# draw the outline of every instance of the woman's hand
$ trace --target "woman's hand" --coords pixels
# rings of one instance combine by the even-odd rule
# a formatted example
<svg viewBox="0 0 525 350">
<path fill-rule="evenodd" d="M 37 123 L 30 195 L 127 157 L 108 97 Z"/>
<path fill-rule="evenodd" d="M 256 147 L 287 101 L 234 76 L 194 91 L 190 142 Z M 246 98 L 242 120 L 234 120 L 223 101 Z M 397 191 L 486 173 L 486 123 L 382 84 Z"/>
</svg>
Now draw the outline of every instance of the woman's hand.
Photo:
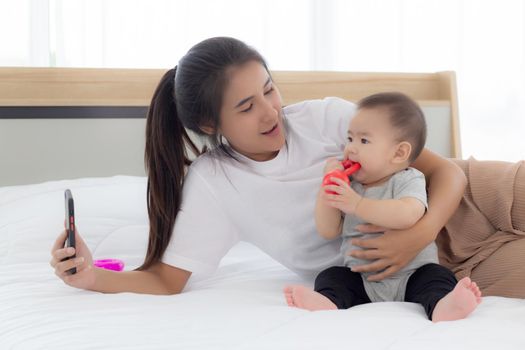
<svg viewBox="0 0 525 350">
<path fill-rule="evenodd" d="M 73 247 L 64 248 L 64 244 L 67 234 L 65 229 L 57 238 L 51 251 L 52 258 L 50 264 L 55 270 L 55 274 L 67 284 L 74 287 L 84 289 L 90 289 L 94 286 L 96 278 L 95 270 L 93 267 L 92 255 L 87 246 L 76 230 L 75 235 L 76 251 Z M 67 271 L 75 267 L 78 271 L 74 274 L 69 274 Z M 75 258 L 62 261 L 64 259 L 72 256 L 76 254 Z"/>
<path fill-rule="evenodd" d="M 359 259 L 374 260 L 372 263 L 364 265 L 354 266 L 351 271 L 360 272 L 380 272 L 368 277 L 368 281 L 378 281 L 388 277 L 400 270 L 413 260 L 422 249 L 432 242 L 427 239 L 428 235 L 420 234 L 424 228 L 420 220 L 417 224 L 406 230 L 386 230 L 383 235 L 372 239 L 353 239 L 351 243 L 356 246 L 363 248 L 363 250 L 352 250 L 348 254 Z M 385 229 L 374 225 L 358 225 L 357 228 L 360 232 L 366 233 L 375 232 L 380 232 Z"/>
</svg>

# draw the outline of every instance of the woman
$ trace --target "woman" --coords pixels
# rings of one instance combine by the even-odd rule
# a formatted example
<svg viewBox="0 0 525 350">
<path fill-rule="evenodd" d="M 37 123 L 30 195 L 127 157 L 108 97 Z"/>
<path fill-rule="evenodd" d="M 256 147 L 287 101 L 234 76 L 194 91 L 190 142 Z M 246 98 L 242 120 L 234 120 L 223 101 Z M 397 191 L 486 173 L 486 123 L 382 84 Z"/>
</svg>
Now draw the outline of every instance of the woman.
<svg viewBox="0 0 525 350">
<path fill-rule="evenodd" d="M 280 94 L 260 53 L 235 39 L 220 37 L 206 40 L 194 46 L 180 61 L 178 65 L 163 76 L 153 96 L 147 119 L 145 156 L 148 173 L 148 206 L 150 229 L 147 255 L 142 266 L 135 271 L 119 273 L 93 268 L 91 254 L 77 231 L 77 250 L 63 248 L 65 232 L 59 235 L 52 250 L 51 264 L 57 274 L 65 283 L 74 287 L 109 293 L 128 292 L 155 294 L 174 294 L 182 291 L 192 272 L 212 273 L 229 249 L 239 240 L 249 241 L 292 270 L 306 276 L 313 276 L 326 267 L 341 264 L 339 240 L 326 241 L 316 234 L 313 214 L 317 190 L 326 158 L 342 154 L 346 139 L 344 131 L 355 109 L 352 103 L 336 98 L 303 102 L 283 108 Z M 466 185 L 465 175 L 457 165 L 425 149 L 412 165 L 424 173 L 429 185 L 429 210 L 412 229 L 387 232 L 380 238 L 352 243 L 366 249 L 352 252 L 353 257 L 375 261 L 355 269 L 359 272 L 375 272 L 374 281 L 391 275 L 406 265 L 419 251 L 432 242 L 458 206 Z M 186 133 L 184 127 L 205 137 L 211 149 L 201 154 Z M 186 153 L 186 145 L 201 156 L 191 164 Z M 373 232 L 377 228 L 364 226 L 360 230 Z M 65 271 L 77 267 L 77 274 L 69 275 Z M 77 258 L 62 261 L 76 253 Z"/>
</svg>

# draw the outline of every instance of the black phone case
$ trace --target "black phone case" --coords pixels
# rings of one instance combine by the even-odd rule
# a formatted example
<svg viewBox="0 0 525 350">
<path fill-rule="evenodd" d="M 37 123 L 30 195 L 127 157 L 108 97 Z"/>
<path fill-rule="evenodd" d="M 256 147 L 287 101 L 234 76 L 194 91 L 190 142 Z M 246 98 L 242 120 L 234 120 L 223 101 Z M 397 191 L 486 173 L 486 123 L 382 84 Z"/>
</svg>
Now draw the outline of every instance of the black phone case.
<svg viewBox="0 0 525 350">
<path fill-rule="evenodd" d="M 66 247 L 71 247 L 76 248 L 75 241 L 75 224 L 74 207 L 74 203 L 71 191 L 68 189 L 66 189 L 64 194 L 65 198 L 65 216 L 67 236 L 66 241 Z M 70 274 L 76 274 L 76 268 L 73 268 L 67 271 Z M 69 259 L 75 258 L 76 254 L 68 258 Z"/>
</svg>

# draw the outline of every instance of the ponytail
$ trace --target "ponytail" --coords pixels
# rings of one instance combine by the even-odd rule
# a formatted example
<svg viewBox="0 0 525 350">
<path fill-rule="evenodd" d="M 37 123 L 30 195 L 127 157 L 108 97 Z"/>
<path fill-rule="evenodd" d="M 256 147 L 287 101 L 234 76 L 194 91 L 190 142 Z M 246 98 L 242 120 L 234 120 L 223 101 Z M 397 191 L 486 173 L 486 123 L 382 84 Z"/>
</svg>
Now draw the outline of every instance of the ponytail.
<svg viewBox="0 0 525 350">
<path fill-rule="evenodd" d="M 147 190 L 147 204 L 149 220 L 149 240 L 145 261 L 137 270 L 145 270 L 160 261 L 170 241 L 176 218 L 181 206 L 184 180 L 186 168 L 191 164 L 187 151 L 189 150 L 197 156 L 206 151 L 206 147 L 199 151 L 188 135 L 186 129 L 203 138 L 214 148 L 224 148 L 217 132 L 210 136 L 202 130 L 203 126 L 213 127 L 216 131 L 220 123 L 220 114 L 223 98 L 229 78 L 228 74 L 229 68 L 241 65 L 250 61 L 257 61 L 268 70 L 262 56 L 255 50 L 237 39 L 225 37 L 217 37 L 204 40 L 191 48 L 185 56 L 181 58 L 177 67 L 166 72 L 156 88 L 148 111 L 146 127 L 145 163 L 148 175 Z M 225 156 L 234 156 L 226 151 Z"/>
<path fill-rule="evenodd" d="M 165 73 L 155 91 L 148 111 L 146 129 L 145 164 L 148 176 L 147 187 L 147 204 L 149 220 L 149 241 L 146 256 L 143 264 L 136 270 L 144 270 L 150 267 L 161 259 L 170 241 L 176 217 L 180 209 L 182 198 L 182 191 L 186 166 L 190 165 L 191 161 L 188 157 L 186 149 L 187 144 L 196 155 L 200 153 L 188 135 L 177 114 L 175 95 L 174 82 L 177 66 Z"/>
</svg>

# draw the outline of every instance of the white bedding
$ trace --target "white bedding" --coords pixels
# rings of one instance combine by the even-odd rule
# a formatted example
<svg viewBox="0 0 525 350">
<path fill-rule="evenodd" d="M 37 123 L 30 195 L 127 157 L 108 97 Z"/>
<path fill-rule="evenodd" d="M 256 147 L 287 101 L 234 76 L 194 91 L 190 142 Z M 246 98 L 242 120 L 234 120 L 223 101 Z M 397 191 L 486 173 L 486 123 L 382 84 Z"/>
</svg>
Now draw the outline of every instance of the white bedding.
<svg viewBox="0 0 525 350">
<path fill-rule="evenodd" d="M 478 309 L 465 320 L 435 324 L 427 320 L 421 306 L 408 303 L 382 303 L 363 305 L 348 310 L 311 312 L 287 307 L 281 292 L 286 283 L 302 283 L 311 285 L 312 281 L 304 281 L 252 246 L 242 243 L 233 248 L 223 260 L 219 269 L 212 277 L 193 276 L 183 294 L 172 296 L 152 296 L 127 293 L 108 295 L 74 289 L 63 284 L 54 274 L 48 263 L 50 249 L 63 224 L 63 190 L 71 187 L 75 201 L 78 228 L 91 249 L 95 258 L 120 258 L 125 260 L 127 270 L 138 266 L 143 259 L 147 238 L 147 219 L 145 203 L 145 178 L 119 176 L 108 178 L 97 178 L 50 182 L 34 185 L 0 188 L 0 349 L 343 349 L 525 349 L 525 300 L 486 296 Z"/>
</svg>

